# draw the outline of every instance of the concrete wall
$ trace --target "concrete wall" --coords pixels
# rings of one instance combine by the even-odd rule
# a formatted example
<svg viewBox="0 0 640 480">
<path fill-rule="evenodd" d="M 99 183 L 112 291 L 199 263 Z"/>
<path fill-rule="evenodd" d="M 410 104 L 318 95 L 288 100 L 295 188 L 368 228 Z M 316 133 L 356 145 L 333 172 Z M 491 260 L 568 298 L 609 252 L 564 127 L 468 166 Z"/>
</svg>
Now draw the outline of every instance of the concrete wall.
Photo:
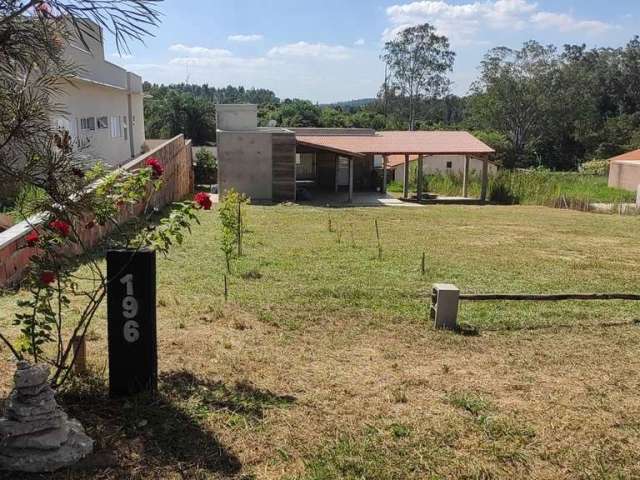
<svg viewBox="0 0 640 480">
<path fill-rule="evenodd" d="M 185 141 L 184 136 L 179 135 L 145 154 L 140 156 L 126 164 L 123 168 L 133 170 L 142 166 L 148 157 L 152 156 L 158 159 L 164 168 L 163 179 L 163 185 L 160 191 L 155 194 L 151 206 L 159 208 L 172 202 L 184 199 L 193 192 L 193 174 L 191 160 L 191 146 L 190 141 Z M 27 246 L 24 238 L 34 227 L 38 229 L 44 220 L 38 216 L 34 216 L 27 221 L 23 221 L 0 233 L 0 287 L 7 287 L 20 282 L 30 264 L 30 257 L 38 253 L 36 249 Z M 110 233 L 114 227 L 110 224 L 102 227 L 98 225 L 91 229 L 82 228 L 91 218 L 84 218 L 83 225 L 79 225 L 76 229 L 81 236 L 82 242 L 89 247 L 96 245 L 102 238 Z M 135 216 L 139 216 L 144 209 L 143 203 L 133 206 L 122 207 L 119 217 L 119 223 L 123 223 Z M 80 253 L 69 243 L 60 254 L 67 254 Z"/>
<path fill-rule="evenodd" d="M 610 187 L 619 188 L 635 192 L 640 184 L 640 162 L 628 161 L 610 161 L 609 179 L 608 183 Z"/>
<path fill-rule="evenodd" d="M 253 200 L 272 201 L 272 134 L 257 131 L 235 132 L 217 131 L 218 171 L 219 193 L 232 188 L 247 195 Z"/>
<path fill-rule="evenodd" d="M 247 104 L 216 104 L 216 128 L 221 130 L 234 131 L 242 131 L 256 129 L 258 124 L 257 115 L 257 105 Z"/>
<path fill-rule="evenodd" d="M 423 170 L 425 174 L 448 173 L 456 175 L 462 175 L 464 171 L 465 156 L 461 155 L 436 155 L 425 157 L 423 163 Z M 469 170 L 472 175 L 482 175 L 483 160 L 472 157 L 471 156 Z M 404 163 L 394 168 L 394 180 L 402 181 L 404 177 Z M 497 166 L 489 162 L 488 170 L 490 175 L 497 173 Z M 452 168 L 447 169 L 447 162 L 452 162 Z"/>
</svg>

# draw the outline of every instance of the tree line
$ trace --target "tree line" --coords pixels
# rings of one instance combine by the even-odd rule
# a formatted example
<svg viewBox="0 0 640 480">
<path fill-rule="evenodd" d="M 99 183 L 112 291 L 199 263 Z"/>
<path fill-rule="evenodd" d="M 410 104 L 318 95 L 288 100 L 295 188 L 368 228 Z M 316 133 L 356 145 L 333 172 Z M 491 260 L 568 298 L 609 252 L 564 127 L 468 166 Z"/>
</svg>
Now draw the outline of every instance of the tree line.
<svg viewBox="0 0 640 480">
<path fill-rule="evenodd" d="M 451 94 L 448 75 L 456 58 L 445 36 L 438 36 L 432 27 L 427 24 L 407 29 L 385 45 L 382 57 L 389 71 L 375 99 L 363 105 L 319 105 L 304 99 L 279 99 L 271 90 L 236 87 L 214 88 L 207 85 L 144 85 L 145 92 L 152 97 L 145 100 L 146 133 L 149 138 L 168 137 L 182 132 L 197 144 L 215 141 L 215 103 L 258 103 L 260 124 L 296 127 L 353 127 L 380 130 L 469 130 L 496 150 L 496 160 L 507 168 L 543 167 L 555 170 L 575 170 L 585 161 L 605 158 L 640 147 L 640 38 L 636 36 L 621 48 L 588 48 L 584 45 L 566 45 L 559 47 L 528 41 L 517 49 L 498 47 L 488 51 L 481 62 L 478 77 L 465 97 Z"/>
</svg>

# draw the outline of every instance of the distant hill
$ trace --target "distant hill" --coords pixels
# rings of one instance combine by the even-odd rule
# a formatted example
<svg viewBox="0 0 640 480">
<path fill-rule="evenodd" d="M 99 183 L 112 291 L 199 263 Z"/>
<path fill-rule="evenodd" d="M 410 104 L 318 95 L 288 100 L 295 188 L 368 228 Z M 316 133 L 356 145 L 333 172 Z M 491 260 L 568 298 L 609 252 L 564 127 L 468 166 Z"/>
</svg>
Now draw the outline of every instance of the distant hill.
<svg viewBox="0 0 640 480">
<path fill-rule="evenodd" d="M 330 103 L 322 104 L 320 106 L 336 107 L 349 108 L 359 108 L 368 105 L 378 100 L 375 98 L 363 98 L 361 99 L 355 99 L 346 101 L 342 101 Z"/>
</svg>

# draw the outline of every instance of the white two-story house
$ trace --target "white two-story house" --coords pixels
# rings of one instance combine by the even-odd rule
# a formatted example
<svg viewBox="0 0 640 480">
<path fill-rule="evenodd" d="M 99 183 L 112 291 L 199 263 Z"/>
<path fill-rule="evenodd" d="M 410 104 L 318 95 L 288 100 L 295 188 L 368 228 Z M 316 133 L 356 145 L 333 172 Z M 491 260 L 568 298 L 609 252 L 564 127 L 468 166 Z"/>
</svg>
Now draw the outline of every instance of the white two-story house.
<svg viewBox="0 0 640 480">
<path fill-rule="evenodd" d="M 139 155 L 142 151 L 145 141 L 142 82 L 141 77 L 105 60 L 102 29 L 97 25 L 92 23 L 93 35 L 84 35 L 84 42 L 77 40 L 70 42 L 65 49 L 65 57 L 79 67 L 78 75 L 70 78 L 68 83 L 63 86 L 63 93 L 57 100 L 62 106 L 65 113 L 53 119 L 56 126 L 68 130 L 75 141 L 82 146 L 82 152 L 92 161 L 98 160 L 113 166 L 118 166 Z"/>
</svg>

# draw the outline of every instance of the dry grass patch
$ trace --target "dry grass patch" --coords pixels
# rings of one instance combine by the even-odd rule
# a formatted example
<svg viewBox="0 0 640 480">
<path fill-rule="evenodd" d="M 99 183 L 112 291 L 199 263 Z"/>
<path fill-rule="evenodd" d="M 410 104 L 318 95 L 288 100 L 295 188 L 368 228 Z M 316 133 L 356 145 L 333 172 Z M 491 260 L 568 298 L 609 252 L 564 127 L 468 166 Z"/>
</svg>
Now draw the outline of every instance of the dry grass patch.
<svg viewBox="0 0 640 480">
<path fill-rule="evenodd" d="M 637 283 L 637 217 L 618 218 L 538 208 L 439 207 L 426 209 L 356 209 L 334 210 L 296 207 L 250 207 L 247 220 L 252 230 L 245 238 L 246 256 L 234 262 L 228 303 L 223 302 L 223 260 L 216 238 L 218 232 L 214 214 L 202 212 L 203 223 L 171 258 L 159 262 L 158 326 L 160 379 L 160 397 L 119 402 L 108 400 L 104 384 L 107 359 L 104 311 L 100 312 L 88 339 L 89 360 L 96 376 L 73 385 L 60 396 L 67 409 L 82 420 L 98 443 L 97 454 L 78 470 L 53 475 L 54 479 L 178 478 L 297 479 L 301 480 L 467 478 L 595 479 L 640 478 L 640 423 L 640 380 L 638 305 L 621 302 L 541 304 L 463 304 L 461 319 L 481 329 L 478 338 L 433 331 L 426 320 L 429 288 L 433 281 L 454 281 L 466 291 L 587 291 L 634 290 Z M 355 248 L 348 235 L 339 242 L 326 225 L 330 214 L 334 228 L 353 224 Z M 0 297 L 3 325 L 8 324 L 18 294 Z M 8 392 L 10 368 L 5 351 L 0 367 L 4 395 Z M 373 219 L 380 223 L 384 258 L 378 261 Z M 427 251 L 428 269 L 424 278 L 419 270 L 422 251 Z"/>
</svg>

